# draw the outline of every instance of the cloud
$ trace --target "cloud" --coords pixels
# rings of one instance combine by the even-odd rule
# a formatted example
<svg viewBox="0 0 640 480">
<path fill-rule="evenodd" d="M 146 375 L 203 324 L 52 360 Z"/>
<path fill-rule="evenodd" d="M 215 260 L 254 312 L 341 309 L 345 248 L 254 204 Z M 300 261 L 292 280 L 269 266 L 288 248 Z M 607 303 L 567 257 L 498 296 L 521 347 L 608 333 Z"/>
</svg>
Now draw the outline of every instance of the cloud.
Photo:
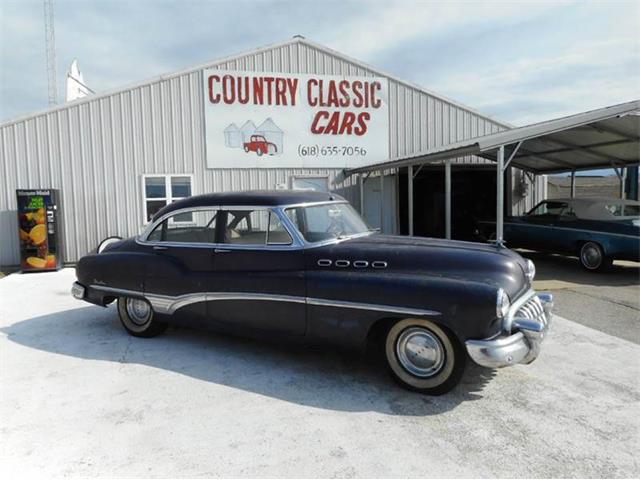
<svg viewBox="0 0 640 480">
<path fill-rule="evenodd" d="M 55 0 L 55 10 L 59 92 L 63 91 L 65 73 L 73 58 L 78 58 L 88 86 L 97 91 L 109 90 L 287 39 L 298 33 L 327 46 L 447 96 L 497 118 L 520 124 L 637 98 L 640 79 L 640 41 L 636 32 L 640 17 L 640 3 L 632 2 L 518 2 L 334 1 L 172 1 L 168 0 L 127 2 L 120 0 L 86 2 Z M 42 4 L 40 0 L 9 1 L 0 2 L 0 120 L 46 108 L 47 97 Z"/>
</svg>

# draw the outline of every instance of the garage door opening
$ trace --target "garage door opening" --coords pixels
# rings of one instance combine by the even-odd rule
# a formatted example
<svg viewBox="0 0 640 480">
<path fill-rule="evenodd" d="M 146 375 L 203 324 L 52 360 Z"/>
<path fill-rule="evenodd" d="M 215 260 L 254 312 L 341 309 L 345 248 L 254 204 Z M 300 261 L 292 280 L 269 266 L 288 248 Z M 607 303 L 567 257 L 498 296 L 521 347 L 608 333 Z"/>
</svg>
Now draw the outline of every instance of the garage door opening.
<svg viewBox="0 0 640 480">
<path fill-rule="evenodd" d="M 477 241 L 478 239 L 474 233 L 478 219 L 495 221 L 496 209 L 496 178 L 495 169 L 491 167 L 468 166 L 453 166 L 451 180 L 452 202 L 451 217 L 452 239 Z M 444 238 L 446 234 L 445 215 L 445 167 L 425 167 L 418 172 L 414 179 L 414 236 L 420 236 Z M 408 223 L 407 168 L 400 170 L 399 186 L 400 222 L 401 234 L 409 234 Z"/>
</svg>

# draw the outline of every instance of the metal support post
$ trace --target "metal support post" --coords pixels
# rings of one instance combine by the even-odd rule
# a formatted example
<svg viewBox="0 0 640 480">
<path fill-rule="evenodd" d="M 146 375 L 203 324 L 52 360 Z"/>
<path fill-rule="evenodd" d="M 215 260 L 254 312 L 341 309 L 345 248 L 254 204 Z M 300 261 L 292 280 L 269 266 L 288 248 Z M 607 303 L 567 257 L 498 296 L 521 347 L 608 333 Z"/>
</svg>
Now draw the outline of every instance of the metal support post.
<svg viewBox="0 0 640 480">
<path fill-rule="evenodd" d="M 620 187 L 620 196 L 621 200 L 626 198 L 626 189 L 625 189 L 627 173 L 627 168 L 621 168 Z"/>
<path fill-rule="evenodd" d="M 358 183 L 359 181 L 359 193 L 360 209 L 360 213 L 363 217 L 364 215 L 364 182 L 365 180 L 364 175 L 363 173 L 359 175 Z"/>
<path fill-rule="evenodd" d="M 414 233 L 414 209 L 413 186 L 413 166 L 409 164 L 407 173 L 407 177 L 408 185 L 407 183 L 408 207 L 408 234 L 413 237 Z"/>
<path fill-rule="evenodd" d="M 446 239 L 451 239 L 451 177 L 451 160 L 446 160 L 445 163 L 445 231 Z"/>
<path fill-rule="evenodd" d="M 575 198 L 576 191 L 575 172 L 576 171 L 572 171 L 571 174 L 571 191 L 570 196 L 571 198 Z"/>
<path fill-rule="evenodd" d="M 504 146 L 500 146 L 497 152 L 497 187 L 496 210 L 496 242 L 499 246 L 503 244 L 503 229 L 504 197 Z"/>
<path fill-rule="evenodd" d="M 380 217 L 380 232 L 383 233 L 384 211 L 384 171 L 380 169 L 380 213 L 379 211 Z"/>
</svg>

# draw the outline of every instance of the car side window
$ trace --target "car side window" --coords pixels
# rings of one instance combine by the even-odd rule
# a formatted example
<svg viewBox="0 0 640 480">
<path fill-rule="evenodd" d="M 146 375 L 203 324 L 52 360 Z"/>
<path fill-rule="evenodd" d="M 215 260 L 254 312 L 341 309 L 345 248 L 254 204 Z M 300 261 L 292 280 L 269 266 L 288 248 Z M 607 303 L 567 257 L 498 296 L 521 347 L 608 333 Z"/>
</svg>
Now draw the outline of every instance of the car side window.
<svg viewBox="0 0 640 480">
<path fill-rule="evenodd" d="M 266 209 L 258 209 L 254 210 L 231 210 L 227 212 L 227 218 L 224 237 L 224 243 L 228 244 L 261 246 L 264 245 L 290 245 L 292 240 L 289 234 L 276 214 Z"/>
<path fill-rule="evenodd" d="M 532 217 L 537 217 L 541 218 L 548 217 L 556 217 L 562 214 L 564 210 L 568 207 L 568 204 L 564 202 L 544 201 L 535 207 L 529 212 L 527 216 Z"/>
<path fill-rule="evenodd" d="M 216 226 L 217 210 L 212 209 L 208 210 L 197 210 L 185 213 L 180 213 L 170 216 L 153 229 L 147 238 L 148 241 L 157 242 L 186 243 L 216 243 Z"/>
</svg>

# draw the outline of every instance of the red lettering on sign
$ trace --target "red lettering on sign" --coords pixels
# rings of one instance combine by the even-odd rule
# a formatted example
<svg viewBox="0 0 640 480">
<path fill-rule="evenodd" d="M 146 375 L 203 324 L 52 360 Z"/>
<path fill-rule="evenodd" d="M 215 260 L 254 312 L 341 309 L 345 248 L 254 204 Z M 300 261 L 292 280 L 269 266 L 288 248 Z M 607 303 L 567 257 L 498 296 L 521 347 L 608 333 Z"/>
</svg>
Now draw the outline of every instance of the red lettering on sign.
<svg viewBox="0 0 640 480">
<path fill-rule="evenodd" d="M 369 113 L 367 112 L 361 112 L 358 116 L 358 126 L 355 127 L 354 131 L 355 135 L 359 136 L 363 136 L 367 131 L 367 123 L 370 119 L 371 118 Z"/>
<path fill-rule="evenodd" d="M 235 99 L 235 88 L 233 88 L 234 78 L 230 75 L 225 75 L 222 79 L 223 99 L 226 104 L 230 104 L 234 103 Z"/>
<path fill-rule="evenodd" d="M 319 111 L 314 118 L 314 119 L 311 126 L 311 133 L 316 134 L 322 134 L 325 128 L 317 126 L 322 118 L 324 118 L 325 119 L 329 117 L 329 113 L 326 111 Z"/>
<path fill-rule="evenodd" d="M 220 100 L 220 94 L 218 93 L 214 94 L 213 92 L 214 88 L 213 84 L 220 81 L 220 77 L 217 75 L 211 75 L 208 80 L 209 92 L 209 99 L 211 103 L 215 104 L 219 102 Z"/>
<path fill-rule="evenodd" d="M 362 89 L 363 86 L 361 81 L 354 81 L 352 85 L 352 89 L 355 98 L 353 102 L 353 106 L 357 108 L 361 108 L 363 106 L 364 98 L 363 100 Z"/>
<path fill-rule="evenodd" d="M 289 93 L 291 101 L 291 105 L 294 106 L 296 105 L 296 100 L 298 83 L 298 79 L 294 79 L 286 78 L 287 86 L 289 89 Z"/>
<path fill-rule="evenodd" d="M 244 104 L 248 104 L 250 96 L 249 93 L 249 77 L 238 78 L 238 99 L 239 103 Z M 242 84 L 242 80 L 244 80 L 244 87 Z"/>
<path fill-rule="evenodd" d="M 381 105 L 381 100 L 377 98 L 377 93 L 381 88 L 381 84 L 377 81 L 372 83 L 370 88 L 371 90 L 371 105 L 375 108 L 379 108 Z"/>
<path fill-rule="evenodd" d="M 262 105 L 264 101 L 263 94 L 264 85 L 263 84 L 263 77 L 254 77 L 253 82 L 254 102 L 253 100 L 254 105 Z"/>
<path fill-rule="evenodd" d="M 312 87 L 318 85 L 318 81 L 314 79 L 310 79 L 307 83 L 307 101 L 309 105 L 309 106 L 314 107 L 318 105 L 318 103 L 317 98 L 313 96 L 312 91 Z"/>
</svg>

